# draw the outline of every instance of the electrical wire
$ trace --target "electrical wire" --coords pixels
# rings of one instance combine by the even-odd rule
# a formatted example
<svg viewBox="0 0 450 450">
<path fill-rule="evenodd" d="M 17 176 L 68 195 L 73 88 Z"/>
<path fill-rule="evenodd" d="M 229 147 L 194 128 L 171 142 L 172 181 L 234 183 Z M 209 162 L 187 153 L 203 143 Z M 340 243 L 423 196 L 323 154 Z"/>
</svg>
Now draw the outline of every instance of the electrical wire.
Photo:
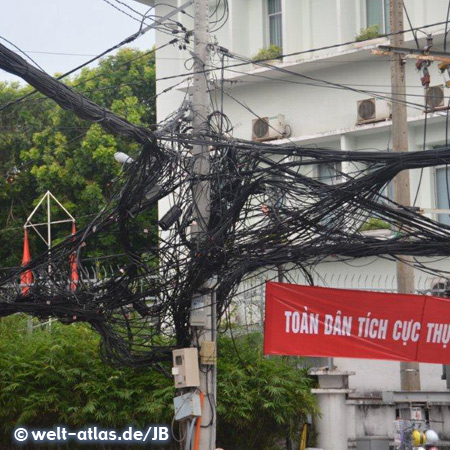
<svg viewBox="0 0 450 450">
<path fill-rule="evenodd" d="M 315 48 L 307 50 L 280 55 L 280 58 L 284 58 L 293 56 L 297 56 L 305 54 L 312 53 L 324 50 L 332 49 L 356 43 L 357 41 L 353 40 L 344 43 Z M 196 74 L 209 74 L 216 70 L 216 67 L 195 72 L 189 72 L 157 78 L 156 81 L 165 81 L 180 78 L 190 78 Z M 236 63 L 224 66 L 225 70 L 247 65 L 251 63 L 257 64 L 265 62 L 262 60 L 254 61 L 247 57 L 245 62 Z M 420 26 L 422 27 L 416 27 L 412 30 L 417 31 L 442 25 L 450 21 L 443 21 L 431 24 Z M 390 33 L 379 36 L 381 37 L 387 37 L 410 32 L 411 30 L 404 30 L 396 33 Z"/>
<path fill-rule="evenodd" d="M 446 51 L 447 45 L 447 41 L 448 31 L 449 33 L 448 27 L 450 15 L 450 0 L 449 1 L 447 11 L 446 21 L 444 33 L 444 51 Z"/>
<path fill-rule="evenodd" d="M 123 46 L 132 42 L 150 30 L 150 28 L 146 30 L 142 30 L 142 22 L 139 31 L 128 37 L 123 40 L 117 44 L 111 47 L 80 65 L 57 77 L 57 80 L 61 80 L 103 57 L 115 50 L 119 49 Z M 31 96 L 38 92 L 36 89 L 18 99 L 0 106 L 0 112 L 6 108 L 18 103 Z M 177 39 L 173 39 L 169 44 L 165 44 L 160 47 L 160 49 L 165 47 L 167 45 L 172 44 L 178 41 Z M 17 48 L 15 45 L 7 41 L 9 43 Z M 31 59 L 27 54 L 26 56 Z M 151 51 L 157 51 L 155 49 Z M 40 69 L 44 72 L 42 68 Z M 5 40 L 5 38 L 1 38 Z"/>
<path fill-rule="evenodd" d="M 417 48 L 418 49 L 420 49 L 420 46 L 416 31 L 415 31 L 409 16 L 408 11 L 404 2 L 403 3 L 403 8 L 405 13 L 410 27 L 410 31 L 412 32 Z M 447 22 L 449 20 L 448 16 L 447 18 Z M 446 25 L 447 27 L 447 24 Z"/>
<path fill-rule="evenodd" d="M 195 243 L 187 231 L 193 218 L 189 147 L 197 141 L 183 131 L 184 124 L 180 123 L 179 128 L 172 128 L 162 140 L 145 144 L 136 162 L 126 167 L 114 201 L 84 229 L 52 249 L 51 256 L 43 253 L 27 267 L 9 274 L 0 281 L 0 316 L 22 311 L 40 317 L 55 317 L 67 324 L 76 321 L 87 322 L 102 335 L 104 357 L 120 364 L 143 366 L 169 359 L 172 348 L 187 345 L 191 338 L 189 320 L 192 296 L 215 274 L 220 274 L 217 295 L 218 318 L 223 317 L 243 277 L 287 263 L 302 271 L 314 266 L 329 254 L 336 254 L 346 262 L 349 258 L 386 255 L 443 256 L 450 254 L 450 227 L 432 221 L 412 210 L 403 208 L 380 195 L 383 187 L 400 171 L 450 162 L 450 148 L 424 152 L 410 152 L 406 155 L 378 151 L 348 152 L 323 148 L 299 148 L 293 145 L 276 146 L 226 138 L 218 133 L 209 134 L 202 143 L 215 149 L 211 157 L 211 173 L 206 176 L 211 185 L 211 216 L 206 240 Z M 69 256 L 76 251 L 81 269 L 86 263 L 85 253 L 100 239 L 117 230 L 127 263 L 107 279 L 93 282 L 84 279 L 75 292 L 69 289 Z M 161 199 L 176 192 L 176 204 L 183 213 L 165 234 L 159 249 L 154 244 L 142 247 L 144 232 L 139 218 Z M 366 165 L 342 178 L 342 182 L 332 185 L 302 174 L 306 168 L 319 164 L 337 164 L 344 162 Z M 364 235 L 359 229 L 369 217 L 376 217 L 390 224 L 404 223 L 402 234 L 385 240 Z M 35 280 L 26 296 L 15 282 L 24 270 L 32 270 Z M 178 141 L 179 151 L 173 152 L 172 143 Z M 280 196 L 284 202 L 272 201 Z"/>
<path fill-rule="evenodd" d="M 434 150 L 397 153 L 386 151 L 344 151 L 318 147 L 299 147 L 291 142 L 281 145 L 232 138 L 228 119 L 224 113 L 222 93 L 227 95 L 220 80 L 215 81 L 222 94 L 212 101 L 213 109 L 207 118 L 211 126 L 200 136 L 192 132 L 192 116 L 186 104 L 151 131 L 134 125 L 93 103 L 78 92 L 47 76 L 5 47 L 0 45 L 0 66 L 19 74 L 67 110 L 86 120 L 97 122 L 109 131 L 140 143 L 141 149 L 134 162 L 125 165 L 116 183 L 111 200 L 85 227 L 19 269 L 12 269 L 0 277 L 0 317 L 21 312 L 40 318 L 55 318 L 66 324 L 81 322 L 89 324 L 101 337 L 102 357 L 116 364 L 136 367 L 157 366 L 160 362 L 171 360 L 172 349 L 188 346 L 199 333 L 190 324 L 194 295 L 212 293 L 204 287 L 209 279 L 217 277 L 218 281 L 214 289 L 218 320 L 225 318 L 243 280 L 265 271 L 275 271 L 283 265 L 285 275 L 296 271 L 312 284 L 315 267 L 333 254 L 335 261 L 348 262 L 357 258 L 378 257 L 400 260 L 405 256 L 432 258 L 450 256 L 450 227 L 421 215 L 416 209 L 399 205 L 382 194 L 389 183 L 399 172 L 450 164 L 450 148 L 446 146 Z M 81 275 L 75 290 L 71 282 L 72 262 L 76 257 L 80 274 L 88 272 L 90 252 L 111 235 L 118 236 L 117 254 L 121 255 L 122 265 L 105 278 L 93 280 Z M 192 188 L 200 183 L 209 187 L 210 213 L 203 238 L 192 232 L 197 217 Z M 380 238 L 364 234 L 363 225 L 373 217 L 401 231 L 388 237 Z M 210 171 L 201 175 L 194 173 L 192 150 L 196 144 L 208 151 Z M 161 199 L 172 198 L 171 210 L 157 221 L 148 217 Z M 416 259 L 408 263 L 428 273 L 439 274 L 444 272 Z M 165 229 L 158 243 L 149 236 L 148 229 L 159 225 Z M 310 171 L 324 166 L 330 174 L 327 180 Z M 26 287 L 19 281 L 27 271 L 32 273 L 33 281 Z M 219 67 L 222 78 L 226 66 L 223 58 Z M 353 168 L 348 174 L 341 169 L 344 163 Z M 340 84 L 311 79 L 329 84 L 342 89 Z M 205 392 L 210 401 L 212 393 Z"/>
</svg>

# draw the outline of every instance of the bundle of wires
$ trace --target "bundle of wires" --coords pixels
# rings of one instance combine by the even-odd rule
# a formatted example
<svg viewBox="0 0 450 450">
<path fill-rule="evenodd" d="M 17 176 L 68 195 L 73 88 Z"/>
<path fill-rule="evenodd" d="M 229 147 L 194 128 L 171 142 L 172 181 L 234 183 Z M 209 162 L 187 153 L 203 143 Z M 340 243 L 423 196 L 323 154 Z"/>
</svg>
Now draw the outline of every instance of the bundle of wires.
<svg viewBox="0 0 450 450">
<path fill-rule="evenodd" d="M 436 222 L 410 209 L 401 207 L 383 195 L 386 186 L 401 170 L 425 168 L 450 163 L 450 148 L 403 154 L 374 151 L 342 151 L 323 148 L 299 148 L 292 145 L 279 146 L 232 139 L 212 132 L 201 141 L 209 150 L 211 169 L 202 179 L 209 182 L 211 190 L 211 211 L 206 236 L 196 240 L 190 230 L 194 217 L 192 185 L 199 180 L 193 174 L 192 144 L 200 142 L 186 130 L 173 128 L 169 132 L 146 143 L 135 162 L 125 165 L 122 176 L 117 182 L 115 199 L 86 228 L 32 261 L 27 267 L 12 271 L 0 280 L 0 316 L 21 312 L 41 318 L 55 317 L 64 323 L 85 322 L 102 335 L 102 354 L 109 360 L 124 365 L 145 366 L 169 359 L 173 348 L 189 345 L 192 336 L 189 321 L 192 297 L 213 277 L 218 277 L 216 292 L 218 319 L 223 317 L 242 279 L 263 269 L 267 270 L 286 264 L 303 272 L 308 280 L 311 268 L 331 254 L 343 259 L 376 256 L 396 258 L 400 255 L 427 256 L 450 256 L 450 227 Z M 117 233 L 127 262 L 107 279 L 91 281 L 82 275 L 76 290 L 71 287 L 68 260 L 75 254 L 82 274 L 86 255 L 102 237 Z M 181 213 L 157 245 L 148 238 L 148 229 L 158 224 L 142 222 L 145 213 L 156 207 L 158 201 L 168 196 Z M 381 220 L 397 231 L 387 238 L 371 237 L 360 230 L 369 217 Z M 25 293 L 17 281 L 25 270 L 32 270 L 34 282 Z M 330 168 L 330 180 L 310 175 L 317 164 Z M 342 172 L 338 169 L 342 163 L 353 169 Z M 422 266 L 424 270 L 435 273 L 432 269 Z"/>
<path fill-rule="evenodd" d="M 450 163 L 450 147 L 420 152 L 397 153 L 377 151 L 346 151 L 251 142 L 229 137 L 230 122 L 220 109 L 209 115 L 209 130 L 201 136 L 193 136 L 186 105 L 172 116 L 171 120 L 152 130 L 137 126 L 95 104 L 78 92 L 31 66 L 16 54 L 0 45 L 0 67 L 19 75 L 66 110 L 71 110 L 84 119 L 97 122 L 110 132 L 130 138 L 143 145 L 139 155 L 125 164 L 122 175 L 116 182 L 114 199 L 83 229 L 30 262 L 26 267 L 11 270 L 0 278 L 0 317 L 21 312 L 43 319 L 53 317 L 64 323 L 85 322 L 102 336 L 102 356 L 120 365 L 149 366 L 171 358 L 172 349 L 190 345 L 193 331 L 189 324 L 193 296 L 203 292 L 210 279 L 217 278 L 215 289 L 218 321 L 224 316 L 242 280 L 255 274 L 285 265 L 304 274 L 304 278 L 312 282 L 311 270 L 332 254 L 339 260 L 372 256 L 399 259 L 407 255 L 418 257 L 450 256 L 450 227 L 431 220 L 413 209 L 402 207 L 385 196 L 387 184 L 402 170 L 421 169 Z M 121 267 L 104 279 L 90 280 L 88 251 L 98 248 L 100 241 L 117 235 L 120 247 L 116 253 L 124 254 Z M 206 184 L 210 192 L 209 218 L 201 235 L 192 232 L 198 215 L 193 193 Z M 173 211 L 157 244 L 148 231 L 158 226 L 157 220 L 149 218 L 161 199 L 172 203 Z M 210 171 L 200 176 L 194 172 L 193 145 L 201 145 L 209 155 Z M 375 218 L 396 232 L 381 238 L 363 233 L 364 223 Z M 76 289 L 71 281 L 72 261 L 76 258 L 80 275 Z M 413 263 L 420 269 L 436 275 L 447 275 L 415 259 Z M 32 271 L 34 281 L 26 287 L 19 285 L 25 271 Z M 317 167 L 325 168 L 328 176 L 317 177 Z"/>
</svg>

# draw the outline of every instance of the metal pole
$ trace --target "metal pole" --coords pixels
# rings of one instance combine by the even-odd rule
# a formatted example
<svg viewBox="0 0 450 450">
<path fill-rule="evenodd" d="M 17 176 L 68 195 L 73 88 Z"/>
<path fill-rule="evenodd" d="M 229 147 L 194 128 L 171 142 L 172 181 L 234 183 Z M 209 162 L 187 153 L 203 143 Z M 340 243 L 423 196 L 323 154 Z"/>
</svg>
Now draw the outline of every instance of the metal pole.
<svg viewBox="0 0 450 450">
<path fill-rule="evenodd" d="M 201 178 L 208 175 L 210 171 L 209 152 L 208 145 L 201 144 L 208 132 L 209 99 L 207 74 L 204 73 L 205 67 L 209 66 L 209 0 L 194 0 L 194 73 L 192 103 L 194 140 L 198 142 L 193 148 L 194 165 L 193 170 L 194 179 L 192 187 L 193 201 L 193 216 L 192 237 L 201 248 L 207 237 L 210 214 L 210 182 Z M 215 366 L 200 364 L 200 389 L 205 395 L 202 412 L 202 425 L 200 437 L 199 450 L 215 450 L 216 422 L 215 402 L 216 384 L 216 370 Z M 204 327 L 193 327 L 194 345 L 200 346 L 203 341 L 215 341 L 216 335 L 216 314 L 215 295 L 205 294 L 204 300 L 207 322 Z"/>
<path fill-rule="evenodd" d="M 51 265 L 51 242 L 52 238 L 51 233 L 51 204 L 50 191 L 47 191 L 46 196 L 47 194 L 47 230 L 48 252 L 48 274 L 50 275 L 52 270 Z M 48 328 L 51 332 L 51 321 L 49 316 Z"/>
<path fill-rule="evenodd" d="M 51 212 L 50 195 L 48 190 L 47 192 L 47 239 L 48 253 L 50 256 L 51 246 Z"/>
<path fill-rule="evenodd" d="M 48 272 L 50 275 L 51 271 L 51 244 L 52 240 L 51 231 L 51 204 L 50 191 L 47 191 L 46 196 L 47 194 L 47 234 L 48 256 Z"/>
<path fill-rule="evenodd" d="M 284 268 L 282 264 L 279 264 L 277 267 L 277 271 L 278 275 L 277 276 L 278 282 L 283 283 L 285 280 L 284 272 Z"/>
<path fill-rule="evenodd" d="M 393 150 L 397 152 L 408 152 L 407 117 L 405 79 L 405 65 L 401 54 L 395 53 L 391 57 L 391 78 L 392 100 L 392 128 Z M 390 0 L 390 17 L 391 33 L 394 33 L 390 40 L 393 47 L 401 47 L 404 43 L 403 33 L 395 34 L 403 30 L 403 0 Z M 398 292 L 410 294 L 415 292 L 414 281 L 414 270 L 412 266 L 412 257 L 402 256 L 402 260 L 408 263 L 396 262 Z M 400 367 L 401 389 L 407 391 L 420 390 L 420 375 L 418 363 L 402 363 Z M 410 206 L 410 182 L 409 171 L 401 171 L 394 179 L 394 201 L 401 205 Z M 402 232 L 400 223 L 398 232 Z"/>
</svg>

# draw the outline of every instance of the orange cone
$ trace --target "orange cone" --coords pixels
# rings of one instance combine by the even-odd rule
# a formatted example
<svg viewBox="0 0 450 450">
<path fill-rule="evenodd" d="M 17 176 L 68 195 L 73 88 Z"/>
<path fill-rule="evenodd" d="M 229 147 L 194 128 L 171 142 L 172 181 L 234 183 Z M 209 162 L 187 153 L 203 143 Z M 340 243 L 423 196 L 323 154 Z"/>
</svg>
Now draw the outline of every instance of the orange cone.
<svg viewBox="0 0 450 450">
<path fill-rule="evenodd" d="M 33 282 L 33 275 L 31 270 L 27 270 L 21 274 L 20 282 L 22 287 L 22 294 L 27 295 Z M 31 256 L 29 246 L 28 235 L 27 231 L 25 228 L 24 237 L 24 245 L 23 250 L 22 267 L 24 267 L 31 262 Z"/>
<path fill-rule="evenodd" d="M 73 252 L 70 257 L 70 288 L 73 292 L 77 289 L 77 285 L 79 281 L 78 265 L 76 252 Z M 72 227 L 72 235 L 75 235 L 77 230 L 76 231 L 76 226 L 75 222 L 73 222 Z"/>
</svg>

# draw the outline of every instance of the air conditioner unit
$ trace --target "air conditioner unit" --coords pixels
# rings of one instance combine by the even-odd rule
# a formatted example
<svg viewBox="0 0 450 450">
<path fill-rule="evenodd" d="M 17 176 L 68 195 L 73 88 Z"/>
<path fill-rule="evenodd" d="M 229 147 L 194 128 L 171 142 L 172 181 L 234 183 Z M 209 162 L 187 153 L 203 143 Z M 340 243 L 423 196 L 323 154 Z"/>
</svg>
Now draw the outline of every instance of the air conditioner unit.
<svg viewBox="0 0 450 450">
<path fill-rule="evenodd" d="M 279 114 L 276 116 L 259 118 L 252 121 L 252 140 L 261 142 L 271 140 L 280 139 L 286 136 L 286 132 L 285 115 Z"/>
<path fill-rule="evenodd" d="M 450 280 L 443 278 L 436 277 L 431 280 L 430 285 L 430 289 L 428 293 L 433 296 L 437 297 L 448 298 L 450 297 Z"/>
<path fill-rule="evenodd" d="M 385 100 L 373 98 L 368 99 L 357 101 L 357 124 L 363 124 L 376 122 L 385 120 L 389 120 L 391 117 L 391 107 L 389 103 Z"/>
<path fill-rule="evenodd" d="M 443 85 L 437 85 L 426 88 L 425 96 L 426 108 L 432 111 L 449 108 L 445 101 L 445 93 Z"/>
</svg>

